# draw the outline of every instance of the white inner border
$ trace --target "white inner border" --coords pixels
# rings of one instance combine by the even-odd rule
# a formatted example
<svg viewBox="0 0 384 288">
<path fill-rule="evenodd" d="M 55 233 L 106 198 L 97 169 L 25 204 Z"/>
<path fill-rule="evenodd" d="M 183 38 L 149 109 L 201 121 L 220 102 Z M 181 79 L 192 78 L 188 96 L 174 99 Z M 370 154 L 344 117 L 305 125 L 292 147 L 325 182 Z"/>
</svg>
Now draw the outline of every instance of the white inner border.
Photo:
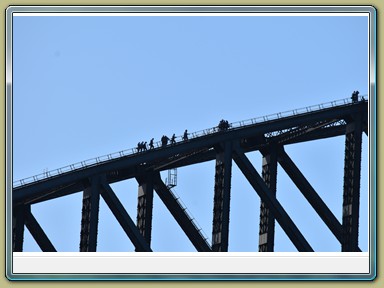
<svg viewBox="0 0 384 288">
<path fill-rule="evenodd" d="M 256 17 L 262 16 L 266 17 L 279 16 L 294 16 L 311 17 L 316 16 L 320 17 L 329 16 L 354 16 L 365 17 L 369 16 L 369 12 L 343 13 L 284 13 L 286 12 L 274 13 L 255 12 L 233 13 L 230 12 L 226 13 L 220 12 L 214 13 L 210 12 L 204 13 L 199 12 L 173 13 L 162 12 L 160 13 L 155 12 L 151 13 L 145 12 L 123 12 L 109 13 L 101 12 L 97 13 L 93 12 L 65 13 L 66 12 L 50 13 L 29 13 L 27 12 L 23 13 L 17 12 L 12 15 L 18 17 L 22 16 L 26 17 L 39 16 L 53 16 L 55 17 L 59 16 L 64 17 L 84 16 L 113 17 L 121 16 L 138 17 L 148 16 L 155 17 L 160 17 L 164 16 L 171 17 L 197 17 L 195 16 L 202 17 L 222 16 L 231 17 L 238 17 L 251 16 Z"/>
<path fill-rule="evenodd" d="M 261 253 L 255 252 L 183 252 L 179 253 L 169 252 L 112 252 L 58 252 L 13 252 L 13 273 L 30 273 L 47 274 L 54 273 L 60 274 L 64 273 L 73 274 L 117 274 L 121 273 L 126 274 L 173 274 L 177 273 L 188 274 L 194 273 L 203 274 L 265 274 L 269 273 L 276 274 L 369 274 L 369 252 L 323 252 L 319 253 L 305 252 L 265 252 Z"/>
</svg>

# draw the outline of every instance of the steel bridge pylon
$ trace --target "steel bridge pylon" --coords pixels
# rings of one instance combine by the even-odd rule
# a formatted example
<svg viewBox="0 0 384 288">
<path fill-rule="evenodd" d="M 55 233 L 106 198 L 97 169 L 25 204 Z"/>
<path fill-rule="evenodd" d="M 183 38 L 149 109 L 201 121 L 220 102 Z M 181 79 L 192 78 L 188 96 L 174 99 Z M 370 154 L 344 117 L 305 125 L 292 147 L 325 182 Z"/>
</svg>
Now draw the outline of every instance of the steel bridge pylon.
<svg viewBox="0 0 384 288">
<path fill-rule="evenodd" d="M 235 163 L 260 199 L 259 252 L 274 252 L 275 224 L 276 220 L 299 252 L 310 252 L 314 250 L 278 200 L 277 181 L 278 169 L 282 168 L 314 210 L 339 242 L 343 252 L 361 252 L 358 245 L 362 133 L 368 134 L 368 104 L 365 100 L 299 114 L 294 113 L 288 117 L 284 117 L 226 130 L 215 130 L 198 137 L 167 146 L 139 152 L 133 155 L 105 161 L 83 169 L 72 171 L 17 187 L 13 189 L 12 226 L 12 247 L 14 252 L 23 252 L 24 226 L 28 229 L 42 251 L 52 252 L 57 250 L 31 212 L 31 205 L 74 193 L 83 191 L 80 240 L 79 251 L 84 252 L 97 252 L 97 244 L 100 196 L 103 199 L 138 252 L 151 252 L 153 207 L 154 192 L 156 193 L 198 252 L 229 252 L 229 231 L 231 192 L 232 164 Z M 342 224 L 328 207 L 284 149 L 285 145 L 343 135 L 345 139 L 344 174 L 342 217 Z M 212 240 L 210 244 L 181 201 L 171 189 L 175 186 L 164 184 L 159 172 L 206 161 L 215 161 L 212 225 Z M 136 224 L 132 219 L 109 184 L 134 177 L 138 183 Z M 250 151 L 260 151 L 262 155 L 262 174 L 258 172 L 246 155 Z"/>
</svg>

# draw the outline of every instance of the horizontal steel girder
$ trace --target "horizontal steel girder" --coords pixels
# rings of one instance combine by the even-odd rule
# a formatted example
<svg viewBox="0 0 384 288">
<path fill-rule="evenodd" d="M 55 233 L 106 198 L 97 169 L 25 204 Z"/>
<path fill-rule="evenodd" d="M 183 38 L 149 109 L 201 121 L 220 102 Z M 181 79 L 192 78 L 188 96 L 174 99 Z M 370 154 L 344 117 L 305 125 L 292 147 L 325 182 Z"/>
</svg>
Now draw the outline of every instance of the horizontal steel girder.
<svg viewBox="0 0 384 288">
<path fill-rule="evenodd" d="M 217 133 L 189 140 L 188 142 L 180 143 L 160 149 L 152 150 L 142 153 L 135 154 L 95 165 L 83 169 L 79 169 L 65 173 L 38 182 L 15 188 L 12 195 L 14 205 L 19 205 L 23 203 L 36 203 L 44 200 L 62 196 L 82 190 L 81 182 L 95 175 L 106 174 L 111 171 L 119 171 L 126 170 L 144 163 L 150 163 L 157 159 L 165 159 L 173 157 L 177 155 L 192 153 L 194 151 L 213 146 L 222 142 L 251 137 L 255 135 L 260 135 L 272 131 L 280 130 L 315 122 L 325 119 L 342 119 L 354 113 L 359 113 L 368 109 L 368 105 L 366 102 L 353 105 L 347 105 L 309 113 L 273 120 L 266 123 L 260 123 L 236 129 L 230 130 L 224 133 Z M 136 176 L 134 174 L 125 178 Z"/>
<path fill-rule="evenodd" d="M 160 171 L 187 166 L 214 160 L 216 156 L 216 152 L 212 149 L 205 148 L 196 152 L 178 158 L 174 160 L 169 161 L 165 164 L 159 164 L 159 166 L 153 165 L 152 170 Z M 339 125 L 341 126 L 329 127 L 313 131 L 309 133 L 285 142 L 284 145 L 304 142 L 338 136 L 345 135 L 346 125 Z M 28 203 L 32 204 L 41 202 L 64 196 L 83 190 L 83 184 L 81 181 L 76 183 L 58 188 L 58 189 L 51 193 L 48 193 L 44 196 L 40 196 L 29 202 Z M 135 166 L 131 166 L 126 169 L 114 170 L 110 171 L 107 175 L 107 182 L 112 183 L 121 181 L 135 177 L 137 174 L 137 170 Z M 243 147 L 245 152 L 250 152 L 258 150 L 266 146 L 264 141 L 258 145 L 247 147 Z"/>
<path fill-rule="evenodd" d="M 270 191 L 261 177 L 246 156 L 239 145 L 236 145 L 234 152 L 234 160 L 237 165 L 256 192 L 260 197 L 262 201 L 266 203 L 273 213 L 276 219 L 289 238 L 298 250 L 300 252 L 312 252 L 314 251 L 284 209 L 273 194 Z"/>
</svg>

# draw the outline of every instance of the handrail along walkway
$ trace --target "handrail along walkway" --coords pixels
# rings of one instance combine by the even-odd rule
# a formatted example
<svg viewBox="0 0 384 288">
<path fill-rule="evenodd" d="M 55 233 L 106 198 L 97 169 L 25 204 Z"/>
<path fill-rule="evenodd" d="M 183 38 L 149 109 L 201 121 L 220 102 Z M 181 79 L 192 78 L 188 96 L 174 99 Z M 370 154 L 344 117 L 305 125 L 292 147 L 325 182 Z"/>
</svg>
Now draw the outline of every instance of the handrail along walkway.
<svg viewBox="0 0 384 288">
<path fill-rule="evenodd" d="M 136 148 L 132 148 L 101 156 L 72 164 L 56 169 L 48 171 L 32 176 L 18 180 L 13 182 L 13 189 L 22 186 L 27 185 L 72 171 L 84 169 L 113 160 L 132 155 L 142 153 L 144 152 L 138 152 Z M 363 101 L 368 101 L 364 96 L 368 95 L 360 95 L 358 101 L 359 102 L 353 102 L 350 97 L 320 104 L 273 114 L 263 116 L 235 122 L 231 123 L 228 131 L 253 125 L 275 120 L 304 114 L 323 110 L 336 107 L 354 104 Z M 190 133 L 191 137 L 188 140 L 209 135 L 219 132 L 217 127 L 210 128 Z M 160 140 L 154 143 L 154 150 L 163 148 Z M 177 136 L 176 138 L 181 140 L 176 143 L 183 143 L 182 136 Z"/>
</svg>

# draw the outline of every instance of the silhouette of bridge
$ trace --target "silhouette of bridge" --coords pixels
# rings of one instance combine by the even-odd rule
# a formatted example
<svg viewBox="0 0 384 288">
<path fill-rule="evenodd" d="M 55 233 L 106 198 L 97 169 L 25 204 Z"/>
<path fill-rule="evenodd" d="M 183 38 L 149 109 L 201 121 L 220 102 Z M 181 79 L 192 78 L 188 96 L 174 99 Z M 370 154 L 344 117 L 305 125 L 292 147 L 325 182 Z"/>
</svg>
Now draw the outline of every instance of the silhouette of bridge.
<svg viewBox="0 0 384 288">
<path fill-rule="evenodd" d="M 332 233 L 341 244 L 341 251 L 360 251 L 358 240 L 362 133 L 368 134 L 368 101 L 362 96 L 355 101 L 344 99 L 233 123 L 226 130 L 215 127 L 192 133 L 187 141 L 181 136 L 176 137 L 176 142 L 164 146 L 160 142 L 154 143 L 153 149 L 140 149 L 134 148 L 94 158 L 13 182 L 12 206 L 13 252 L 23 251 L 24 226 L 28 229 L 42 251 L 57 251 L 31 212 L 31 205 L 83 191 L 83 196 L 80 241 L 80 251 L 88 252 L 97 251 L 97 238 L 100 196 L 102 197 L 135 247 L 135 251 L 152 251 L 151 246 L 152 214 L 154 191 L 157 194 L 197 250 L 205 252 L 228 252 L 229 222 L 232 162 L 234 161 L 255 191 L 261 199 L 259 235 L 259 252 L 272 252 L 274 248 L 275 219 L 298 250 L 308 253 L 312 248 L 276 197 L 277 175 L 277 165 L 281 166 Z M 344 179 L 343 194 L 342 224 L 333 214 L 285 151 L 284 145 L 333 137 L 345 135 Z M 164 183 L 160 176 L 161 171 L 176 169 L 180 167 L 197 164 L 206 161 L 215 161 L 215 176 L 212 237 L 212 243 L 209 242 L 188 212 L 186 207 L 172 189 L 172 183 Z M 139 184 L 136 223 L 132 220 L 109 184 L 135 178 Z M 258 173 L 245 154 L 253 151 L 260 151 L 263 157 L 262 176 Z"/>
</svg>

